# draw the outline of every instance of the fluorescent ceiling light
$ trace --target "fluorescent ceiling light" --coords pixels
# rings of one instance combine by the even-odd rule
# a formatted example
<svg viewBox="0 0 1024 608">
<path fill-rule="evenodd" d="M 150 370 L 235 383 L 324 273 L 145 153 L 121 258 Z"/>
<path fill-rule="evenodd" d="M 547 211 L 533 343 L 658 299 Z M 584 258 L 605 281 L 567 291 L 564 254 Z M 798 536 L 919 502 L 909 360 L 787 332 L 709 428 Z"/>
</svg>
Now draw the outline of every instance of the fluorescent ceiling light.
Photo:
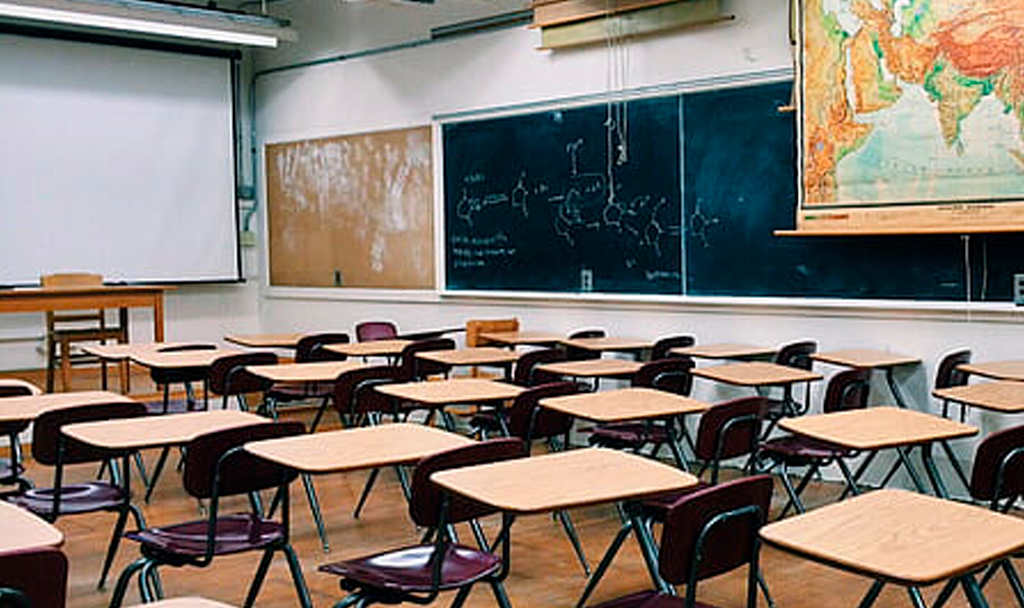
<svg viewBox="0 0 1024 608">
<path fill-rule="evenodd" d="M 172 22 L 154 18 L 115 15 L 85 10 L 70 10 L 62 8 L 25 4 L 0 3 L 0 18 L 11 18 L 83 27 L 87 27 L 168 37 L 261 47 L 276 47 L 278 43 L 278 36 L 271 33 L 245 31 L 226 19 L 222 28 L 219 23 L 198 25 L 191 23 Z"/>
</svg>

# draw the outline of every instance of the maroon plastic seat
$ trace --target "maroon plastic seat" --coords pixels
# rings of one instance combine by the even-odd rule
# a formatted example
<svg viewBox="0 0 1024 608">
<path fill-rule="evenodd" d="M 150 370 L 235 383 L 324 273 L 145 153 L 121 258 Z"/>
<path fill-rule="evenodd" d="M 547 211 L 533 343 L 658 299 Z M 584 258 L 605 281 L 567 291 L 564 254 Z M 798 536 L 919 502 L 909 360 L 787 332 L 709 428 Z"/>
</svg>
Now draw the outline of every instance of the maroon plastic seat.
<svg viewBox="0 0 1024 608">
<path fill-rule="evenodd" d="M 356 339 L 360 342 L 372 341 L 397 338 L 398 332 L 397 327 L 393 322 L 387 321 L 368 321 L 358 323 L 355 327 Z"/>
<path fill-rule="evenodd" d="M 287 383 L 275 383 L 267 393 L 266 398 L 275 404 L 318 399 L 322 401 L 312 428 L 315 429 L 320 418 L 326 410 L 334 390 L 334 382 L 291 382 Z M 325 349 L 325 345 L 349 343 L 351 339 L 347 333 L 319 333 L 301 337 L 296 346 L 294 362 L 299 363 L 322 361 L 341 361 L 347 359 L 346 355 Z"/>
<path fill-rule="evenodd" d="M 601 352 L 594 350 L 571 346 L 565 346 L 564 350 L 566 355 L 566 360 L 571 361 L 597 359 L 601 357 Z M 569 334 L 568 339 L 577 339 L 602 338 L 606 337 L 606 332 L 602 329 L 587 329 L 575 331 Z"/>
<path fill-rule="evenodd" d="M 783 387 L 783 395 L 769 399 L 765 417 L 768 422 L 764 430 L 763 439 L 767 439 L 779 421 L 784 417 L 801 415 L 807 411 L 810 405 L 810 383 L 807 382 L 803 403 L 796 401 L 792 395 L 793 387 L 789 385 Z M 817 342 L 812 340 L 805 340 L 786 344 L 775 355 L 772 363 L 809 371 L 813 365 L 812 355 L 817 351 Z"/>
<path fill-rule="evenodd" d="M 247 442 L 304 434 L 304 426 L 298 422 L 268 422 L 203 434 L 191 441 L 185 451 L 183 482 L 186 492 L 195 498 L 208 501 L 207 518 L 128 532 L 124 537 L 139 543 L 142 555 L 122 571 L 112 595 L 110 606 L 116 608 L 122 604 L 130 579 L 138 572 L 144 602 L 151 601 L 161 594 L 151 585 L 158 567 L 209 567 L 217 556 L 260 550 L 263 555 L 247 595 L 245 606 L 250 607 L 255 601 L 275 552 L 284 552 L 301 606 L 308 608 L 312 606 L 298 560 L 290 544 L 289 533 L 290 510 L 287 486 L 299 475 L 295 471 L 261 459 L 244 451 L 243 446 Z M 274 504 L 280 504 L 280 520 L 266 518 L 256 512 L 221 514 L 221 498 L 250 494 L 276 488 Z"/>
<path fill-rule="evenodd" d="M 269 352 L 250 352 L 219 357 L 212 362 L 209 368 L 207 380 L 210 393 L 222 397 L 222 409 L 228 409 L 230 397 L 235 397 L 240 410 L 247 412 L 250 408 L 245 396 L 252 393 L 264 393 L 270 390 L 274 382 L 248 372 L 245 367 L 259 365 L 274 365 L 280 362 L 276 354 Z M 274 409 L 267 404 L 256 408 L 260 410 L 267 408 L 274 415 Z"/>
<path fill-rule="evenodd" d="M 23 491 L 31 487 L 31 483 L 23 475 L 25 470 L 22 461 L 19 435 L 28 428 L 30 423 L 26 421 L 0 422 L 0 435 L 7 436 L 9 445 L 11 449 L 11 459 L 0 459 L 0 485 L 16 485 L 19 492 Z M 0 398 L 12 397 L 29 396 L 33 394 L 32 388 L 27 385 L 0 385 Z M 3 407 L 2 400 L 0 402 L 0 411 Z"/>
<path fill-rule="evenodd" d="M 141 511 L 130 503 L 131 492 L 130 487 L 129 451 L 100 449 L 67 437 L 60 432 L 62 425 L 74 423 L 146 416 L 146 409 L 143 404 L 134 402 L 107 403 L 93 404 L 47 411 L 36 418 L 33 427 L 32 456 L 40 464 L 54 467 L 53 486 L 48 488 L 29 488 L 7 499 L 11 502 L 22 507 L 51 522 L 63 516 L 106 511 L 118 514 L 97 586 L 102 588 L 114 558 L 129 514 L 133 516 L 138 527 L 145 527 L 145 522 Z M 96 462 L 107 462 L 117 458 L 122 459 L 122 470 L 113 483 L 101 480 L 70 484 L 64 484 L 65 466 Z"/>
<path fill-rule="evenodd" d="M 672 585 L 686 585 L 686 597 L 671 596 L 656 590 L 635 593 L 600 604 L 597 608 L 714 608 L 709 604 L 696 601 L 696 595 L 699 582 L 734 570 L 748 564 L 746 603 L 747 608 L 756 608 L 759 552 L 758 532 L 766 520 L 770 505 L 773 483 L 770 476 L 760 475 L 727 482 L 689 493 L 681 497 L 668 508 L 658 558 L 658 571 L 660 578 Z"/>
<path fill-rule="evenodd" d="M 649 522 L 663 521 L 669 506 L 682 496 L 704 487 L 718 484 L 721 466 L 724 461 L 754 454 L 757 450 L 763 413 L 766 406 L 766 398 L 751 396 L 735 399 L 714 405 L 702 414 L 698 425 L 697 438 L 694 448 L 696 457 L 703 463 L 697 475 L 703 477 L 710 469 L 710 479 L 700 482 L 696 488 L 653 496 L 641 502 L 645 517 Z"/>
<path fill-rule="evenodd" d="M 68 563 L 64 554 L 57 548 L 42 548 L 0 554 L 0 606 L 7 608 L 65 608 L 67 591 Z"/>
<path fill-rule="evenodd" d="M 666 358 L 682 356 L 673 354 L 669 351 L 676 348 L 686 348 L 696 344 L 696 338 L 691 335 L 675 335 L 661 338 L 655 341 L 651 351 L 651 360 L 654 361 Z"/>
<path fill-rule="evenodd" d="M 850 489 L 855 488 L 855 480 L 844 459 L 857 455 L 855 450 L 807 437 L 791 435 L 768 440 L 760 446 L 759 457 L 780 469 L 780 477 L 790 499 L 779 517 L 784 516 L 791 506 L 801 513 L 806 510 L 799 497 L 816 472 L 822 467 L 834 463 L 838 465 Z M 871 369 L 851 369 L 833 375 L 827 386 L 822 409 L 824 413 L 866 408 L 870 386 Z M 798 486 L 794 487 L 789 477 L 790 469 L 796 467 L 808 467 Z"/>
<path fill-rule="evenodd" d="M 416 525 L 428 528 L 434 541 L 323 565 L 319 571 L 341 577 L 341 588 L 352 593 L 337 606 L 408 603 L 429 604 L 441 591 L 459 589 L 452 606 L 461 605 L 476 582 L 488 582 L 494 587 L 496 598 L 506 597 L 500 583 L 505 576 L 508 553 L 507 538 L 502 543 L 502 558 L 488 550 L 459 544 L 450 537 L 449 525 L 463 522 L 474 524 L 476 519 L 496 512 L 496 508 L 454 495 L 444 505 L 442 489 L 430 480 L 431 475 L 441 470 L 518 458 L 526 455 L 521 442 L 516 439 L 496 439 L 450 450 L 424 458 L 419 462 L 413 475 L 410 502 L 410 515 Z"/>
<path fill-rule="evenodd" d="M 684 461 L 679 447 L 674 441 L 667 425 L 675 425 L 673 429 L 679 428 L 683 437 L 687 437 L 684 422 L 676 417 L 664 420 L 632 421 L 604 424 L 588 429 L 590 434 L 588 440 L 592 445 L 640 452 L 645 446 L 649 446 L 650 454 L 655 456 L 662 446 L 669 446 L 679 463 Z M 679 395 L 689 396 L 693 383 L 692 370 L 695 364 L 689 357 L 668 357 L 649 362 L 643 365 L 632 378 L 632 386 L 651 388 Z"/>
</svg>

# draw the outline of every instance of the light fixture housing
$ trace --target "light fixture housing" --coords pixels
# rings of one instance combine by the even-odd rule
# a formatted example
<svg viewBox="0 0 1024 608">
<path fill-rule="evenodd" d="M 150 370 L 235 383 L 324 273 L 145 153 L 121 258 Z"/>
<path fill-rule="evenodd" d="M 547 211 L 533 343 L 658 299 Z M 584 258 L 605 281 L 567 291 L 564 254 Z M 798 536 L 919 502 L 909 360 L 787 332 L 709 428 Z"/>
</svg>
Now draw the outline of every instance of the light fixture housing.
<svg viewBox="0 0 1024 608">
<path fill-rule="evenodd" d="M 107 32 L 151 38 L 195 41 L 237 46 L 276 47 L 281 40 L 294 40 L 296 35 L 287 22 L 268 17 L 212 9 L 137 0 L 0 0 L 0 21 L 18 24 L 44 25 L 48 27 Z"/>
</svg>

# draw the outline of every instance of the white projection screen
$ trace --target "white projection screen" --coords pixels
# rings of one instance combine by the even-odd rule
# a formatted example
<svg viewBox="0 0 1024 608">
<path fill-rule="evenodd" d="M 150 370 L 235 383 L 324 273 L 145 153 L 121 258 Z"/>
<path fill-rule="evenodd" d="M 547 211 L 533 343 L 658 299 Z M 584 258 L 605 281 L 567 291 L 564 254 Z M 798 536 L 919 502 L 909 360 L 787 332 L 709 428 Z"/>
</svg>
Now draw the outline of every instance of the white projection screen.
<svg viewBox="0 0 1024 608">
<path fill-rule="evenodd" d="M 231 58 L 0 33 L 0 286 L 37 284 L 41 273 L 81 271 L 101 273 L 108 282 L 171 283 L 240 280 L 235 192 L 233 82 Z"/>
</svg>

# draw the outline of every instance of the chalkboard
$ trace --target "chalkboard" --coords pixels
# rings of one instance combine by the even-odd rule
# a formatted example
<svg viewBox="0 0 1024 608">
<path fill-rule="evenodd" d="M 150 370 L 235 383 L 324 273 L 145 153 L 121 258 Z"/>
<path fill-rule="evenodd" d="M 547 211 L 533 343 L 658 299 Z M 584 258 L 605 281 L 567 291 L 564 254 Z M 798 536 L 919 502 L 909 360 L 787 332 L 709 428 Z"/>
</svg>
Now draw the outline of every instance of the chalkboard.
<svg viewBox="0 0 1024 608">
<path fill-rule="evenodd" d="M 1010 300 L 1012 275 L 1024 271 L 1024 235 L 917 235 L 828 237 L 778 237 L 772 231 L 793 227 L 797 179 L 794 113 L 777 110 L 791 101 L 791 81 L 720 88 L 628 103 L 628 167 L 604 168 L 608 147 L 601 143 L 611 128 L 606 105 L 444 125 L 446 281 L 447 289 L 522 290 L 560 292 L 675 293 L 704 296 L 760 296 L 936 300 Z M 654 216 L 634 215 L 629 218 L 654 217 L 652 223 L 615 226 L 605 214 L 578 224 L 577 247 L 563 243 L 555 224 L 575 186 L 593 197 L 581 206 L 585 214 L 606 209 L 610 182 L 617 201 L 665 201 Z M 594 174 L 589 190 L 580 176 Z M 575 156 L 568 151 L 578 141 L 584 142 Z M 525 186 L 516 199 L 517 185 Z M 633 241 L 625 236 L 646 235 Z"/>
<path fill-rule="evenodd" d="M 446 280 L 448 289 L 623 292 L 678 294 L 682 292 L 679 107 L 677 96 L 550 111 L 527 115 L 444 125 Z"/>
</svg>

